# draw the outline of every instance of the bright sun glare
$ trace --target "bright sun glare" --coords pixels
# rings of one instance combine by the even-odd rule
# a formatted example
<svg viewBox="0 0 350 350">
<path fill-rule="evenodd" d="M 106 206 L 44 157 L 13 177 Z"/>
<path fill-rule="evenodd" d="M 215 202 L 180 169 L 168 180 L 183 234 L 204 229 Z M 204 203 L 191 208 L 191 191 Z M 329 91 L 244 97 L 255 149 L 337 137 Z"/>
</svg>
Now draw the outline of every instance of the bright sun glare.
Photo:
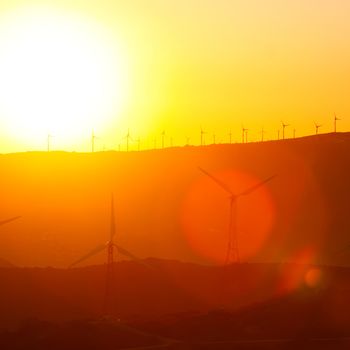
<svg viewBox="0 0 350 350">
<path fill-rule="evenodd" d="M 126 67 L 116 44 L 103 28 L 91 21 L 71 14 L 47 9 L 27 9 L 11 13 L 1 19 L 0 30 L 0 106 L 1 127 L 18 142 L 34 142 L 50 133 L 68 143 L 94 129 L 109 128 L 113 119 L 117 118 L 124 102 L 127 88 Z"/>
</svg>

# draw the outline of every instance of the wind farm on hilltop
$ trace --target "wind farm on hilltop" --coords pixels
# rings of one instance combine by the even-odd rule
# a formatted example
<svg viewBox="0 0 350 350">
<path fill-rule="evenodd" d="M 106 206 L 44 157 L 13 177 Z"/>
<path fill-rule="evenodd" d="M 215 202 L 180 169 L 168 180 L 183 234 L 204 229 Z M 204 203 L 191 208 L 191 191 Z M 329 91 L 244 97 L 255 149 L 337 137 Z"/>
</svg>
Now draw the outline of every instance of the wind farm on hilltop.
<svg viewBox="0 0 350 350">
<path fill-rule="evenodd" d="M 350 1 L 175 0 L 91 1 L 72 0 L 13 0 L 0 2 L 0 350 L 239 350 L 350 349 L 350 185 L 350 69 Z"/>
<path fill-rule="evenodd" d="M 154 137 L 145 137 L 144 139 L 140 137 L 133 139 L 129 128 L 123 138 L 113 140 L 114 145 L 107 149 L 103 143 L 103 138 L 95 135 L 93 130 L 91 134 L 91 142 L 90 149 L 92 153 L 98 151 L 110 151 L 114 150 L 126 152 L 133 151 L 139 151 L 150 150 L 160 148 L 160 149 L 176 147 L 188 146 L 191 138 L 188 136 L 177 139 L 186 140 L 183 142 L 174 142 L 174 137 L 166 134 L 165 129 L 158 136 L 160 140 L 160 144 L 158 148 L 157 143 L 157 136 Z M 248 135 L 249 129 L 242 126 L 241 131 L 241 138 L 234 139 L 232 131 L 234 129 L 229 129 L 229 133 L 218 138 L 216 133 L 212 133 L 212 142 L 206 142 L 205 135 L 209 133 L 200 126 L 200 137 L 197 143 L 193 143 L 192 145 L 199 145 L 201 146 L 217 144 L 247 143 L 256 142 L 262 142 L 280 140 L 280 131 L 282 130 L 281 139 L 296 139 L 296 129 L 294 128 L 292 133 L 288 134 L 286 129 L 292 125 L 281 122 L 282 129 L 279 128 L 277 130 L 276 138 L 269 138 L 264 135 L 275 135 L 274 131 L 263 128 L 260 131 L 251 129 L 251 134 L 256 136 L 248 140 Z M 47 137 L 47 151 L 63 151 L 66 149 L 53 148 L 52 139 L 54 135 L 48 134 Z M 342 120 L 334 114 L 333 123 L 333 129 L 329 128 L 328 133 L 335 133 L 340 132 L 337 129 L 338 121 Z M 327 133 L 323 124 L 314 123 L 315 133 L 317 136 L 320 132 L 320 128 L 324 128 L 324 133 Z M 299 137 L 305 137 L 313 134 L 310 133 Z M 96 147 L 96 140 L 99 141 L 99 147 Z M 166 138 L 168 138 L 168 142 L 166 142 Z"/>
</svg>

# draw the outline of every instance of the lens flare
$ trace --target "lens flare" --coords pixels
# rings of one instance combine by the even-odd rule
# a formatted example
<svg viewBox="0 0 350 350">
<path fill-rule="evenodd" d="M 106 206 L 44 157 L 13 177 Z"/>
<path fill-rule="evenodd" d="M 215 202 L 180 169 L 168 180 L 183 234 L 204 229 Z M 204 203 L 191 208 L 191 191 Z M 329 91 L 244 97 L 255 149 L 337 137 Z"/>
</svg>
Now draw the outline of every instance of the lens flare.
<svg viewBox="0 0 350 350">
<path fill-rule="evenodd" d="M 183 230 L 189 243 L 196 252 L 210 261 L 221 263 L 225 260 L 228 242 L 229 208 L 230 201 L 228 194 L 213 182 L 209 177 L 201 176 L 189 189 L 182 206 L 182 222 Z M 246 196 L 238 198 L 237 231 L 237 238 L 242 261 L 246 261 L 254 257 L 259 251 L 268 237 L 275 220 L 275 211 L 274 202 L 268 188 L 268 183 L 257 190 Z M 241 171 L 227 170 L 213 174 L 231 187 L 233 193 L 239 193 L 263 180 Z"/>
</svg>

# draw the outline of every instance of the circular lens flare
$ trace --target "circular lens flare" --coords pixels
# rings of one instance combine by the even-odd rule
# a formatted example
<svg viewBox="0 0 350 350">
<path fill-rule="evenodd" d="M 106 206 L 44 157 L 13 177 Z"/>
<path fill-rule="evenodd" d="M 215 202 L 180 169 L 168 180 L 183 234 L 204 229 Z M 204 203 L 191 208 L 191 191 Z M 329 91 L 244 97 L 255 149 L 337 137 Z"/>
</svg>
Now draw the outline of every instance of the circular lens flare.
<svg viewBox="0 0 350 350">
<path fill-rule="evenodd" d="M 182 211 L 182 225 L 188 241 L 196 252 L 210 261 L 225 263 L 229 237 L 230 199 L 229 193 L 224 190 L 208 176 L 203 175 L 190 188 L 184 201 Z M 252 258 L 259 252 L 270 233 L 275 220 L 275 212 L 274 203 L 266 183 L 248 195 L 239 197 L 237 201 L 237 236 L 238 246 L 241 262 Z M 229 186 L 233 193 L 238 194 L 262 181 L 254 176 L 240 171 L 229 170 L 221 172 L 215 172 L 214 176 Z"/>
</svg>

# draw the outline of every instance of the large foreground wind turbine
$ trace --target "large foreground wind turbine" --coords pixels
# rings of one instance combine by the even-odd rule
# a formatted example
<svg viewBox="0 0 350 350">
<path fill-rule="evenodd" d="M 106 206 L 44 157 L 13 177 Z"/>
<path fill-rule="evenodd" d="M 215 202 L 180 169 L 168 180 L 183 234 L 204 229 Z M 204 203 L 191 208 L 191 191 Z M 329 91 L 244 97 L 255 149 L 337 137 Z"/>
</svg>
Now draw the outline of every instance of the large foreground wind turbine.
<svg viewBox="0 0 350 350">
<path fill-rule="evenodd" d="M 111 217 L 110 230 L 109 241 L 96 247 L 86 254 L 71 264 L 69 267 L 70 268 L 95 255 L 100 252 L 105 250 L 107 253 L 107 265 L 106 282 L 105 289 L 104 308 L 104 312 L 109 312 L 111 311 L 113 291 L 113 283 L 114 275 L 113 271 L 114 265 L 114 252 L 116 251 L 117 253 L 148 267 L 150 266 L 122 247 L 118 245 L 114 242 L 114 238 L 116 233 L 115 225 L 114 206 L 114 201 L 112 195 L 111 204 Z"/>
<path fill-rule="evenodd" d="M 274 175 L 256 184 L 237 194 L 232 191 L 229 186 L 203 169 L 199 167 L 199 170 L 212 179 L 212 180 L 229 194 L 230 204 L 229 226 L 228 229 L 228 244 L 225 262 L 225 265 L 229 265 L 231 263 L 240 263 L 240 255 L 238 243 L 237 232 L 237 223 L 238 203 L 238 199 L 243 196 L 250 194 L 255 191 L 267 182 L 273 179 L 277 175 Z"/>
</svg>

